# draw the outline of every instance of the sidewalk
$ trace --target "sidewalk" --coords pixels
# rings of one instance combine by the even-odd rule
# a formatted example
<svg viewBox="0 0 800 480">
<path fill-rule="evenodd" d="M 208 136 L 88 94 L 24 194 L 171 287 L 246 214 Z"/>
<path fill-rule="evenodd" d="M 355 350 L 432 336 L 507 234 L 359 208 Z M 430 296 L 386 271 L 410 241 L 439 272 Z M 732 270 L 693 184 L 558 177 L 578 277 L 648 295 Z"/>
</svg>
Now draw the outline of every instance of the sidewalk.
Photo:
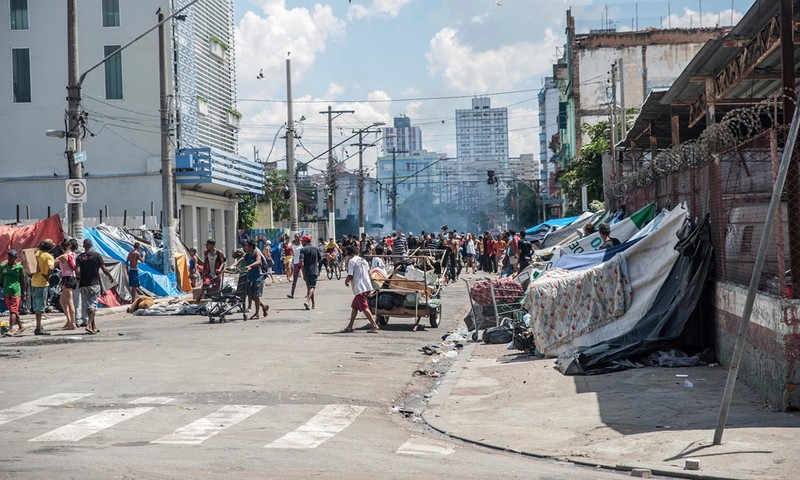
<svg viewBox="0 0 800 480">
<path fill-rule="evenodd" d="M 605 375 L 573 377 L 564 376 L 554 369 L 555 359 L 536 359 L 520 352 L 509 350 L 505 346 L 470 343 L 452 366 L 422 416 L 434 428 L 451 436 L 476 443 L 542 457 L 550 457 L 582 464 L 627 470 L 638 468 L 650 469 L 653 474 L 685 478 L 724 479 L 794 479 L 799 477 L 800 462 L 796 447 L 800 444 L 800 415 L 773 411 L 741 381 L 737 384 L 721 446 L 711 446 L 727 374 L 726 367 L 666 368 L 634 369 Z M 686 459 L 699 461 L 700 471 L 684 470 Z"/>
</svg>

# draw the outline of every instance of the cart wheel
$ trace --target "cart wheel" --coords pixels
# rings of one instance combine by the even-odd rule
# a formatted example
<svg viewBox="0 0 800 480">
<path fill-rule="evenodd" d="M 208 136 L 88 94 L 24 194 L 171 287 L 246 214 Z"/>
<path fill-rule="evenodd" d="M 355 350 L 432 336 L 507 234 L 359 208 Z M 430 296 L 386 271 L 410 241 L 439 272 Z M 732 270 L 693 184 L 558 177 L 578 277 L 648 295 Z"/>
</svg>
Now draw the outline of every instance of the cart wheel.
<svg viewBox="0 0 800 480">
<path fill-rule="evenodd" d="M 478 340 L 478 333 L 476 330 L 472 335 L 472 340 L 477 342 Z"/>
<path fill-rule="evenodd" d="M 245 321 L 247 321 L 248 317 L 247 316 L 247 311 L 243 311 L 242 314 L 242 319 Z"/>
<path fill-rule="evenodd" d="M 376 319 L 378 324 L 381 326 L 386 326 L 388 323 L 388 316 L 378 315 Z"/>
<path fill-rule="evenodd" d="M 429 312 L 429 322 L 431 327 L 434 328 L 438 328 L 439 324 L 439 312 L 438 310 L 434 310 Z"/>
<path fill-rule="evenodd" d="M 226 317 L 225 316 L 221 316 L 219 320 L 220 320 L 221 323 L 227 323 Z"/>
<path fill-rule="evenodd" d="M 215 324 L 215 319 L 213 317 L 209 317 L 209 323 L 213 324 L 214 322 Z"/>
</svg>

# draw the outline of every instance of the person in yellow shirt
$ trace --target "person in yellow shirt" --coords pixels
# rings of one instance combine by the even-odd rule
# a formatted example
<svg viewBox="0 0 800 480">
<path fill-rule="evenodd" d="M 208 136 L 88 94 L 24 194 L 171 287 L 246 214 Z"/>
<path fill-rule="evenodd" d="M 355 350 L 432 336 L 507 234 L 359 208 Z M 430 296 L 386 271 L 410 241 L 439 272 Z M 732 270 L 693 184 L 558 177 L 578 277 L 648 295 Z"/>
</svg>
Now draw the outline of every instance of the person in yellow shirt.
<svg viewBox="0 0 800 480">
<path fill-rule="evenodd" d="M 333 269 L 334 261 L 340 256 L 342 251 L 338 243 L 337 244 L 332 236 L 324 247 L 325 252 L 326 256 L 326 265 L 328 269 Z"/>
<path fill-rule="evenodd" d="M 54 241 L 47 239 L 40 243 L 35 253 L 36 263 L 37 267 L 31 278 L 32 296 L 32 306 L 35 314 L 36 322 L 34 335 L 50 335 L 42 328 L 41 321 L 42 317 L 47 305 L 47 293 L 50 275 L 54 268 L 54 259 L 50 252 L 54 246 Z"/>
</svg>

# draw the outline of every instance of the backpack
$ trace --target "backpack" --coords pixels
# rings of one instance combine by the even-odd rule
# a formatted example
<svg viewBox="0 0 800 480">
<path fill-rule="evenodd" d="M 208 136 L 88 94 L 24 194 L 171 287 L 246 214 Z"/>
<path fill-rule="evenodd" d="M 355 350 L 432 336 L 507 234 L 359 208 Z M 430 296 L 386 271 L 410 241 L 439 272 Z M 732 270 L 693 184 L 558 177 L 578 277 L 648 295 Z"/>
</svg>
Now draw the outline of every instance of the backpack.
<svg viewBox="0 0 800 480">
<path fill-rule="evenodd" d="M 264 255 L 262 252 L 261 257 L 261 262 L 260 267 L 262 274 L 266 274 L 271 266 L 274 265 L 274 262 L 270 256 Z"/>
</svg>

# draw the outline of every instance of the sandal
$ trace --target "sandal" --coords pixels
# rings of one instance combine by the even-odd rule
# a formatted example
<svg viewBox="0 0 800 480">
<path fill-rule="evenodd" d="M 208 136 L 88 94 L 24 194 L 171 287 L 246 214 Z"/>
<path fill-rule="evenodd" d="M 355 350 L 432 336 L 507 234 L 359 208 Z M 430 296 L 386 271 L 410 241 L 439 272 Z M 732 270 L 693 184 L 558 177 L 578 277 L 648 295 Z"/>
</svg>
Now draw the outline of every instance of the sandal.
<svg viewBox="0 0 800 480">
<path fill-rule="evenodd" d="M 96 332 L 87 327 L 86 329 L 85 327 L 85 333 L 89 335 L 94 335 Z"/>
<path fill-rule="evenodd" d="M 268 317 L 269 307 L 268 305 L 262 305 L 262 310 L 264 318 Z"/>
<path fill-rule="evenodd" d="M 372 328 L 367 332 L 370 333 L 379 333 L 380 331 L 380 329 L 378 328 Z"/>
<path fill-rule="evenodd" d="M 348 327 L 341 330 L 340 329 L 340 333 L 353 333 L 355 329 L 351 328 Z"/>
<path fill-rule="evenodd" d="M 252 320 L 256 319 L 260 319 L 260 317 L 258 313 L 253 314 L 249 319 Z"/>
</svg>

